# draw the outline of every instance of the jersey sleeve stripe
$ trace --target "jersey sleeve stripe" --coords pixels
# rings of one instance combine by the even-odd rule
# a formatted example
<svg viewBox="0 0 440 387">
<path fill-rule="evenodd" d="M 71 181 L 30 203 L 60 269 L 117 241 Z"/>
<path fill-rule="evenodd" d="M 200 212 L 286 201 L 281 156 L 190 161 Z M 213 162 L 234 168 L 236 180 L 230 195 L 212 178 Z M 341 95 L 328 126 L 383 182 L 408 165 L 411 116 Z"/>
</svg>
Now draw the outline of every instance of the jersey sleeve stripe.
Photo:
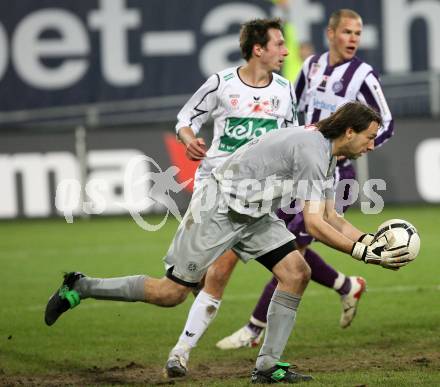
<svg viewBox="0 0 440 387">
<path fill-rule="evenodd" d="M 387 116 L 387 112 L 382 111 L 380 107 L 369 86 L 365 80 L 361 86 L 359 91 L 365 100 L 365 103 L 369 106 L 373 108 L 380 113 L 384 121 L 382 126 L 379 130 L 379 134 L 375 140 L 375 145 L 376 147 L 381 145 L 393 135 L 394 124 L 392 118 Z"/>
<path fill-rule="evenodd" d="M 378 147 L 384 144 L 387 140 L 393 136 L 394 132 L 394 122 L 395 121 L 391 120 L 388 125 L 386 129 L 381 132 L 376 138 L 375 141 L 375 147 Z"/>
<path fill-rule="evenodd" d="M 290 88 L 289 86 L 290 93 L 289 91 L 292 109 L 292 118 L 291 120 L 285 119 L 284 122 L 286 125 L 287 127 L 287 123 L 288 123 L 295 126 L 296 125 L 298 125 L 297 113 L 296 106 L 296 99 L 294 93 L 293 95 L 293 90 L 290 83 L 289 81 Z"/>
<path fill-rule="evenodd" d="M 217 80 L 217 86 L 212 90 L 208 91 L 196 105 L 194 108 L 194 112 L 195 111 L 198 113 L 190 117 L 190 124 L 192 124 L 193 120 L 198 117 L 204 114 L 208 113 L 208 111 L 203 110 L 199 109 L 199 107 L 207 97 L 210 94 L 218 90 L 220 83 L 220 78 L 218 74 L 216 74 Z"/>
<path fill-rule="evenodd" d="M 367 105 L 373 108 L 378 112 L 381 113 L 380 108 L 371 91 L 365 81 L 364 81 L 361 86 L 360 90 L 359 91 L 364 97 Z"/>
</svg>

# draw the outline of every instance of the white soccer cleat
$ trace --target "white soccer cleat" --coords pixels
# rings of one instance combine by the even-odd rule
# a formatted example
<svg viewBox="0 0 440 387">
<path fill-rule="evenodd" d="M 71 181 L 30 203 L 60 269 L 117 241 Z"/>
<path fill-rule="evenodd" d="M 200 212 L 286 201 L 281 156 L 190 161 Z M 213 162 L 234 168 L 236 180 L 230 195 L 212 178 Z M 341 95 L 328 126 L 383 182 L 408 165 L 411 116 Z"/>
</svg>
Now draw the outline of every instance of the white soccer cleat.
<svg viewBox="0 0 440 387">
<path fill-rule="evenodd" d="M 190 348 L 186 346 L 178 345 L 172 349 L 169 355 L 165 368 L 166 375 L 170 378 L 182 377 L 186 375 L 187 373 Z"/>
<path fill-rule="evenodd" d="M 356 314 L 359 301 L 362 295 L 366 290 L 366 280 L 361 277 L 354 277 L 349 277 L 351 284 L 351 289 L 349 293 L 341 296 L 342 312 L 340 320 L 340 324 L 341 328 L 347 328 L 352 322 Z"/>
<path fill-rule="evenodd" d="M 257 335 L 250 329 L 246 325 L 231 335 L 224 338 L 216 343 L 217 348 L 224 350 L 241 348 L 248 347 L 255 347 L 259 345 L 262 337 L 263 337 L 264 329 Z"/>
</svg>

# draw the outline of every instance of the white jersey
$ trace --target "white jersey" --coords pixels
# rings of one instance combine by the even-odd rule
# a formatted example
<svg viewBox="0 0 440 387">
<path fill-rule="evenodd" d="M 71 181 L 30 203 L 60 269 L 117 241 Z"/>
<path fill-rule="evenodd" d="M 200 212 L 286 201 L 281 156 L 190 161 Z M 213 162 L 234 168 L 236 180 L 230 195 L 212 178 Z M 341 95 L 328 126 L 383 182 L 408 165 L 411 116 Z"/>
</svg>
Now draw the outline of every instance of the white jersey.
<svg viewBox="0 0 440 387">
<path fill-rule="evenodd" d="M 329 66 L 328 52 L 320 55 L 315 55 L 306 59 L 296 82 L 295 90 L 299 106 L 299 111 L 303 111 L 305 115 L 305 124 L 311 124 L 328 117 L 339 107 L 348 101 L 358 101 L 373 108 L 381 114 L 383 125 L 379 128 L 378 135 L 375 141 L 375 146 L 379 146 L 393 135 L 393 120 L 377 76 L 372 67 L 355 56 L 350 60 L 335 66 Z"/>
<path fill-rule="evenodd" d="M 177 118 L 176 133 L 183 127 L 191 127 L 196 135 L 210 116 L 214 122 L 214 133 L 212 143 L 196 173 L 196 182 L 210 176 L 211 171 L 220 164 L 237 149 L 249 141 L 267 132 L 283 127 L 298 126 L 295 93 L 292 84 L 286 79 L 273 72 L 271 83 L 264 87 L 253 87 L 246 84 L 241 80 L 238 71 L 239 67 L 233 67 L 213 75 L 200 87 L 179 112 Z"/>
</svg>

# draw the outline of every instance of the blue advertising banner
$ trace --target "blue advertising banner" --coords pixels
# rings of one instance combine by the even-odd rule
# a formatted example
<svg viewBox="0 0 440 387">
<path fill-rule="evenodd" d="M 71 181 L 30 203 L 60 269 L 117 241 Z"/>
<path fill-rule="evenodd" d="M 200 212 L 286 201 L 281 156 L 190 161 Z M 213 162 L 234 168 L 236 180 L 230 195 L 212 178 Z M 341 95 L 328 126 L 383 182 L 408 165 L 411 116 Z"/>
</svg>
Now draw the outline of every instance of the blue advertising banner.
<svg viewBox="0 0 440 387">
<path fill-rule="evenodd" d="M 241 23 L 255 17 L 272 16 L 281 12 L 272 2 L 263 0 L 244 1 L 202 0 L 181 1 L 177 0 L 77 0 L 28 0 L 12 1 L 0 1 L 0 124 L 16 123 L 26 119 L 26 112 L 42 111 L 41 118 L 76 115 L 75 107 L 83 108 L 92 104 L 109 104 L 99 108 L 117 112 L 112 103 L 133 102 L 138 104 L 137 110 L 155 110 L 155 118 L 160 116 L 160 109 L 169 107 L 174 109 L 212 73 L 241 62 L 238 46 L 238 31 Z M 440 45 L 434 41 L 440 34 L 440 0 L 337 0 L 331 1 L 295 0 L 289 14 L 282 13 L 283 17 L 292 21 L 296 27 L 299 41 L 312 41 L 317 51 L 326 50 L 325 29 L 329 15 L 338 8 L 351 8 L 363 15 L 364 29 L 359 57 L 372 64 L 380 73 L 391 73 L 424 70 L 440 70 Z"/>
</svg>

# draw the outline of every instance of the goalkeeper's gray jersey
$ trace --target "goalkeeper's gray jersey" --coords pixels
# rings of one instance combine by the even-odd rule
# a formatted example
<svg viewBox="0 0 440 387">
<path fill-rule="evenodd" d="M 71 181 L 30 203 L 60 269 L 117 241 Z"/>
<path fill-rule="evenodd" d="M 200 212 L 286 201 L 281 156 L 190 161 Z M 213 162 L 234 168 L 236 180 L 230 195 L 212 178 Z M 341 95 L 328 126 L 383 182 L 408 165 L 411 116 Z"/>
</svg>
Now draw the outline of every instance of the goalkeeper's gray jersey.
<svg viewBox="0 0 440 387">
<path fill-rule="evenodd" d="M 278 208 L 288 205 L 294 199 L 322 201 L 334 197 L 333 182 L 333 176 L 337 158 L 332 156 L 332 150 L 331 141 L 327 139 L 318 131 L 307 130 L 303 127 L 282 129 L 268 133 L 264 136 L 255 139 L 240 148 L 220 166 L 213 170 L 213 174 L 218 183 L 222 195 L 228 207 L 239 213 L 248 215 L 252 217 L 259 217 Z"/>
</svg>

